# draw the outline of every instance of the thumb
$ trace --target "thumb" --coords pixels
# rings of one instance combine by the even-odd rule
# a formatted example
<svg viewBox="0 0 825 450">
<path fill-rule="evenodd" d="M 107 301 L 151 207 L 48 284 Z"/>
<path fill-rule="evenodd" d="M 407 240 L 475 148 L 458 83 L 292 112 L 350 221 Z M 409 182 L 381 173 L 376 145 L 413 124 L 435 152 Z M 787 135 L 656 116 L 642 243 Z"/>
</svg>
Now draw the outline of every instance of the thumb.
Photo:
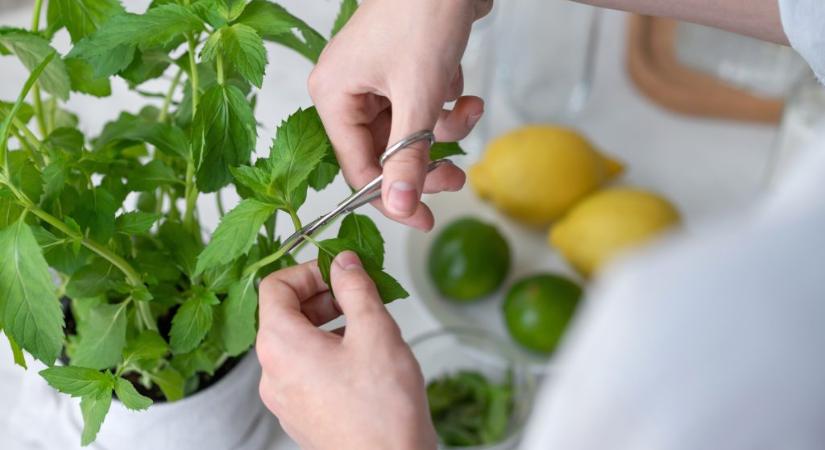
<svg viewBox="0 0 825 450">
<path fill-rule="evenodd" d="M 376 286 L 362 265 L 357 255 L 350 251 L 345 251 L 338 254 L 331 265 L 331 283 L 334 294 L 340 308 L 347 320 L 347 334 L 373 334 L 377 331 L 385 330 L 388 323 L 394 325 L 393 321 L 382 302 Z"/>
<path fill-rule="evenodd" d="M 426 168 L 429 161 L 429 147 L 427 142 L 419 141 L 406 148 L 399 151 L 386 161 L 383 170 L 382 197 L 383 203 L 388 212 L 396 218 L 406 218 L 412 215 L 418 207 L 426 176 Z M 424 130 L 433 130 L 441 109 L 441 101 L 429 102 L 425 99 L 408 96 L 399 100 L 393 99 L 391 128 L 388 145 L 392 145 L 413 133 Z M 427 103 L 433 103 L 433 108 L 429 107 Z"/>
</svg>

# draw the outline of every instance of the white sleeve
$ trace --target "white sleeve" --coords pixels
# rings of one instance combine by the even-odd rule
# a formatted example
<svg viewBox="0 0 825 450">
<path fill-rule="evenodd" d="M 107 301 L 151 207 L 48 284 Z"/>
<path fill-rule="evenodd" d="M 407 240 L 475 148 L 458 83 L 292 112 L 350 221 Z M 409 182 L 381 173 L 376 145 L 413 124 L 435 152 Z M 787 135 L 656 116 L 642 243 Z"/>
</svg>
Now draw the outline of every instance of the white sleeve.
<svg viewBox="0 0 825 450">
<path fill-rule="evenodd" d="M 779 0 L 782 23 L 785 32 L 792 46 L 808 63 L 820 79 L 825 81 L 825 0 Z"/>
<path fill-rule="evenodd" d="M 693 231 L 618 267 L 592 292 L 571 330 L 540 395 L 523 442 L 523 450 L 625 450 L 650 449 L 686 450 L 705 449 L 745 450 L 762 449 L 815 450 L 825 448 L 825 358 L 821 357 L 825 348 L 825 200 L 825 138 L 811 159 L 800 162 L 795 173 L 759 208 L 736 219 Z"/>
</svg>

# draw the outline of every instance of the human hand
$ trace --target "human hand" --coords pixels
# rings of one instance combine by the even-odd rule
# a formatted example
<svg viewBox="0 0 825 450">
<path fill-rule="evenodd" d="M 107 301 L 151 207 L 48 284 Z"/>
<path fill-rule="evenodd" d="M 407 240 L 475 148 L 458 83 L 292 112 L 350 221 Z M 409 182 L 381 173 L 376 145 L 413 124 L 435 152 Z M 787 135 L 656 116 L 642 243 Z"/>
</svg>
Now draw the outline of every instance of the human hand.
<svg viewBox="0 0 825 450">
<path fill-rule="evenodd" d="M 463 78 L 459 63 L 467 43 L 473 21 L 489 12 L 493 0 L 364 0 L 349 22 L 329 43 L 308 81 L 309 91 L 331 139 L 346 180 L 354 187 L 359 188 L 381 173 L 378 157 L 388 146 L 417 131 L 434 130 L 438 141 L 457 141 L 466 136 L 483 114 L 483 102 L 479 97 L 462 96 Z M 430 230 L 434 222 L 431 211 L 420 202 L 420 194 L 459 190 L 466 180 L 462 170 L 447 164 L 427 176 L 428 151 L 425 143 L 418 143 L 392 157 L 383 167 L 382 202 L 375 204 L 388 217 L 420 229 Z M 444 102 L 457 100 L 453 111 L 442 110 Z"/>
<path fill-rule="evenodd" d="M 324 282 L 315 261 L 279 271 L 267 277 L 260 285 L 260 323 L 256 348 L 263 370 L 259 393 L 268 409 L 278 417 L 283 428 L 303 449 L 435 449 L 436 439 L 427 404 L 423 376 L 417 362 L 401 336 L 400 331 L 380 300 L 376 287 L 363 268 L 356 254 L 348 251 L 338 255 L 331 266 L 331 281 L 335 299 Z M 317 327 L 343 314 L 348 319 L 344 333 L 322 331 Z"/>
</svg>

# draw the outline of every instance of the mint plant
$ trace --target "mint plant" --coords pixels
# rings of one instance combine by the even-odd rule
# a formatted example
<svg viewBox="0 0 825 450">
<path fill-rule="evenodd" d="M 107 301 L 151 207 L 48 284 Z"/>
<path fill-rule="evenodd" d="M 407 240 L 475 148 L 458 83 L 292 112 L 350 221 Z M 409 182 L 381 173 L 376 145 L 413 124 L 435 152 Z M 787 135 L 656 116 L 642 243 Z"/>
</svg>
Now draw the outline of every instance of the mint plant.
<svg viewBox="0 0 825 450">
<path fill-rule="evenodd" d="M 117 0 L 35 0 L 31 30 L 0 28 L 0 54 L 16 56 L 31 72 L 16 101 L 0 102 L 0 327 L 10 342 L 16 363 L 25 367 L 24 351 L 50 367 L 40 373 L 58 391 L 79 398 L 84 423 L 82 445 L 93 442 L 115 397 L 128 409 L 143 410 L 157 401 L 176 401 L 205 387 L 220 368 L 227 368 L 252 346 L 256 334 L 257 284 L 268 273 L 295 263 L 275 234 L 276 219 L 287 216 L 297 231 L 302 225 L 298 214 L 310 189 L 323 190 L 340 172 L 329 140 L 314 108 L 299 109 L 279 125 L 268 156 L 253 161 L 258 127 L 253 110 L 268 62 L 263 40 L 279 43 L 315 62 L 328 39 L 280 6 L 267 0 L 154 0 L 143 14 L 128 13 Z M 328 281 L 330 260 L 343 249 L 356 250 L 387 303 L 408 294 L 383 268 L 384 243 L 375 224 L 365 216 L 352 214 L 343 220 L 336 238 L 317 242 L 319 267 Z M 111 77 L 120 77 L 147 100 L 143 108 L 123 112 L 96 136 L 87 136 L 78 128 L 78 116 L 64 108 L 64 100 L 79 93 L 100 97 L 111 95 Z M 201 227 L 196 203 L 200 195 L 234 188 L 243 200 L 226 214 L 217 196 L 222 219 L 210 239 Z M 51 46 L 53 35 L 65 27 L 74 46 L 63 56 Z M 332 34 L 341 28 L 358 6 L 355 0 L 343 0 Z M 431 154 L 440 158 L 461 152 L 456 144 L 437 144 Z M 146 91 L 145 82 L 160 79 L 169 82 L 161 93 Z M 44 7 L 47 24 L 39 26 Z"/>
</svg>

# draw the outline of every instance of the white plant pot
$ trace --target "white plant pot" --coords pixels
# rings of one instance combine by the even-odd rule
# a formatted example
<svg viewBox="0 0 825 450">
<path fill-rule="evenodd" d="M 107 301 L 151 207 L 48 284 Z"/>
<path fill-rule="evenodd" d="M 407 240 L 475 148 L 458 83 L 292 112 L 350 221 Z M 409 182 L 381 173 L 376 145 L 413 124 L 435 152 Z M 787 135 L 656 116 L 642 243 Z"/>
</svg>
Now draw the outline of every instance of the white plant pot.
<svg viewBox="0 0 825 450">
<path fill-rule="evenodd" d="M 14 437 L 11 450 L 78 450 L 82 449 L 99 450 L 262 450 L 270 443 L 277 428 L 277 420 L 266 409 L 259 398 L 258 387 L 261 370 L 254 352 L 250 352 L 222 379 L 205 390 L 177 402 L 153 404 L 148 410 L 136 412 L 128 410 L 118 401 L 113 401 L 109 412 L 95 442 L 87 447 L 80 447 L 80 437 L 83 425 L 78 400 L 56 392 L 37 374 L 41 367 L 30 367 L 24 381 L 17 407 L 13 411 L 9 430 Z"/>
</svg>

